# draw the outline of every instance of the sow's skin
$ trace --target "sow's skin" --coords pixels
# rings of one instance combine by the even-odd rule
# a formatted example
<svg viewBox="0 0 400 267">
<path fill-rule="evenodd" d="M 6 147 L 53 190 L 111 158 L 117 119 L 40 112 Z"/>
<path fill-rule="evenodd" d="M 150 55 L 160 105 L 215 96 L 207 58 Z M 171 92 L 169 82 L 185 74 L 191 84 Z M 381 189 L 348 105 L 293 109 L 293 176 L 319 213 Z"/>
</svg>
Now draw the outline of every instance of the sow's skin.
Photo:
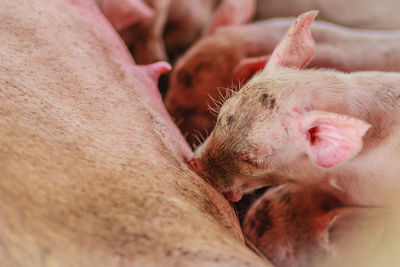
<svg viewBox="0 0 400 267">
<path fill-rule="evenodd" d="M 317 266 L 367 266 L 357 264 L 374 252 L 382 243 L 388 210 L 382 208 L 372 207 L 348 206 L 343 204 L 327 190 L 318 186 L 312 187 L 294 183 L 289 183 L 271 188 L 265 192 L 263 196 L 258 199 L 249 210 L 243 223 L 243 231 L 249 242 L 255 245 L 260 252 L 276 266 L 306 267 Z"/>
<path fill-rule="evenodd" d="M 227 94 L 228 88 L 236 89 L 245 83 L 254 73 L 263 69 L 265 64 L 273 50 L 286 33 L 293 21 L 292 19 L 274 19 L 240 26 L 235 26 L 222 28 L 212 35 L 204 38 L 194 45 L 176 64 L 171 74 L 170 86 L 165 99 L 166 106 L 171 115 L 176 119 L 182 132 L 187 135 L 188 143 L 194 143 L 196 132 L 200 131 L 203 136 L 212 131 L 216 121 L 216 117 L 210 109 L 218 109 L 218 102 L 223 102 L 223 96 Z M 311 30 L 316 43 L 315 55 L 307 67 L 332 68 L 346 72 L 365 70 L 394 71 L 400 71 L 400 50 L 398 46 L 400 39 L 400 31 L 371 31 L 346 28 L 324 22 L 318 21 L 312 25 Z"/>
<path fill-rule="evenodd" d="M 265 266 L 263 261 L 244 246 L 241 231 L 234 212 L 225 199 L 210 186 L 187 168 L 183 161 L 191 157 L 190 149 L 164 109 L 156 85 L 157 76 L 169 68 L 164 62 L 146 66 L 136 66 L 126 49 L 93 1 L 83 0 L 1 0 L 0 19 L 2 23 L 0 30 L 0 254 L 0 266 Z"/>
<path fill-rule="evenodd" d="M 196 151 L 191 163 L 192 168 L 205 178 L 232 201 L 238 201 L 244 192 L 263 186 L 295 180 L 307 183 L 326 182 L 339 191 L 341 201 L 362 204 L 383 204 L 398 186 L 400 169 L 398 148 L 400 144 L 399 129 L 400 74 L 385 72 L 355 72 L 350 74 L 332 70 L 320 69 L 301 69 L 313 58 L 315 46 L 309 28 L 317 12 L 311 11 L 300 16 L 274 51 L 264 70 L 256 75 L 236 94 L 227 100 L 221 108 L 215 128 L 208 138 Z"/>
</svg>

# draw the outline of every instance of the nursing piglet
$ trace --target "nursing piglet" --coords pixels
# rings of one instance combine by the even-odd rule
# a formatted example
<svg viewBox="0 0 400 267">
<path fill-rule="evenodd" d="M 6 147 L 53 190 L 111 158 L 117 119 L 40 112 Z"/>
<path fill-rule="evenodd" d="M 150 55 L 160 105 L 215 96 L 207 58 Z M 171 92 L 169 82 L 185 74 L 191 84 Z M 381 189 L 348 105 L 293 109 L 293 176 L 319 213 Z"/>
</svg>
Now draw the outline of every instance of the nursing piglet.
<svg viewBox="0 0 400 267">
<path fill-rule="evenodd" d="M 248 240 L 267 258 L 276 266 L 293 267 L 308 266 L 357 266 L 357 262 L 371 253 L 380 243 L 386 223 L 385 219 L 388 211 L 382 208 L 353 206 L 346 206 L 329 192 L 318 186 L 310 187 L 294 183 L 290 183 L 272 188 L 265 192 L 253 205 L 248 212 L 243 224 L 243 231 Z"/>
<path fill-rule="evenodd" d="M 399 124 L 400 74 L 383 72 L 355 72 L 350 74 L 326 69 L 303 69 L 310 61 L 314 54 L 315 46 L 309 28 L 317 13 L 311 11 L 300 16 L 274 51 L 265 68 L 256 75 L 221 107 L 215 128 L 206 141 L 196 150 L 195 155 L 190 164 L 196 171 L 233 201 L 238 201 L 243 193 L 261 186 L 295 180 L 310 184 L 318 182 L 326 183 L 342 192 L 340 201 L 362 204 L 382 204 L 390 198 L 390 192 L 400 185 L 400 165 L 399 158 L 400 137 Z"/>
<path fill-rule="evenodd" d="M 250 79 L 255 72 L 262 70 L 271 53 L 293 23 L 293 19 L 275 19 L 271 20 L 238 26 L 221 28 L 212 35 L 204 38 L 197 43 L 177 62 L 171 74 L 170 87 L 165 99 L 168 111 L 180 122 L 179 126 L 182 132 L 188 134 L 187 139 L 191 144 L 195 142 L 194 134 L 200 130 L 204 136 L 213 129 L 216 119 L 208 107 L 217 108 L 212 99 L 217 102 L 224 101 L 219 92 L 224 96 L 227 92 L 227 88 L 236 88 Z M 394 71 L 400 71 L 400 50 L 398 46 L 400 39 L 400 31 L 372 31 L 347 28 L 324 22 L 318 21 L 312 25 L 311 29 L 316 45 L 314 57 L 306 67 L 317 67 L 332 68 L 347 72 L 365 70 Z"/>
</svg>

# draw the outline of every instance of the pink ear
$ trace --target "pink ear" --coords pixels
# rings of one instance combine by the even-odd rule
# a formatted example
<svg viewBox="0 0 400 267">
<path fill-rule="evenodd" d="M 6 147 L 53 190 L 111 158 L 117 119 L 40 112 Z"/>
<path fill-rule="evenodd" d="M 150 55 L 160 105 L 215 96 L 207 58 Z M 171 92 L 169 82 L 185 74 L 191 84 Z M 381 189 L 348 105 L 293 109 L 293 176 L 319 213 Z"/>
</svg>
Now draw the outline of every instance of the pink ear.
<svg viewBox="0 0 400 267">
<path fill-rule="evenodd" d="M 242 24 L 252 19 L 255 13 L 255 0 L 224 0 L 219 6 L 215 13 L 213 18 L 210 24 L 207 28 L 204 33 L 205 35 L 212 34 L 219 28 L 223 26 L 235 25 Z"/>
<path fill-rule="evenodd" d="M 318 13 L 318 11 L 311 11 L 301 14 L 295 22 L 294 22 L 285 36 L 274 50 L 274 51 L 268 63 L 267 68 L 273 68 L 279 66 L 291 67 L 298 68 L 302 68 L 308 64 L 311 60 L 314 54 L 315 46 L 314 40 L 311 35 L 310 28 L 311 24 L 314 20 Z"/>
<path fill-rule="evenodd" d="M 100 5 L 101 10 L 111 23 L 116 30 L 120 31 L 125 28 L 133 24 L 141 21 L 145 21 L 151 18 L 154 14 L 153 10 L 149 7 L 141 0 L 103 0 Z"/>
<path fill-rule="evenodd" d="M 235 68 L 233 72 L 233 77 L 235 81 L 245 82 L 249 80 L 254 74 L 262 70 L 265 66 L 266 62 L 268 62 L 270 55 L 266 56 L 264 56 L 247 58 L 243 59 Z"/>
<path fill-rule="evenodd" d="M 301 129 L 303 136 L 303 146 L 307 154 L 313 162 L 322 167 L 332 167 L 353 157 L 361 150 L 363 144 L 362 139 L 364 135 L 371 125 L 361 120 L 344 115 L 319 111 L 310 111 L 303 115 L 301 119 Z"/>
</svg>

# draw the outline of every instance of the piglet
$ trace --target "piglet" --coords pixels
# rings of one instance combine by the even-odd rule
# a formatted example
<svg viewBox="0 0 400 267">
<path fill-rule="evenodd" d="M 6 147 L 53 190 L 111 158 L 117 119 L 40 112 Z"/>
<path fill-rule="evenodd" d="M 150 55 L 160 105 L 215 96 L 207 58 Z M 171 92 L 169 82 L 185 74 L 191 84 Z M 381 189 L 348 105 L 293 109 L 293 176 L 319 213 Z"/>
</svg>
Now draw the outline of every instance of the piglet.
<svg viewBox="0 0 400 267">
<path fill-rule="evenodd" d="M 170 10 L 165 28 L 164 39 L 167 52 L 173 62 L 201 37 L 209 35 L 222 26 L 242 24 L 252 19 L 255 13 L 256 0 L 171 0 Z"/>
<path fill-rule="evenodd" d="M 204 135 L 211 132 L 216 122 L 216 117 L 210 109 L 218 108 L 218 102 L 223 101 L 224 96 L 229 93 L 229 88 L 236 89 L 264 67 L 275 47 L 283 37 L 293 22 L 293 19 L 274 19 L 246 25 L 227 27 L 216 30 L 214 34 L 205 37 L 188 50 L 175 65 L 171 77 L 169 90 L 166 96 L 165 101 L 168 111 L 176 118 L 183 133 L 187 133 L 187 139 L 191 144 L 196 142 L 195 135 L 198 130 Z M 318 21 L 313 24 L 311 29 L 316 45 L 314 57 L 306 67 L 331 68 L 347 72 L 366 70 L 393 71 L 400 71 L 400 50 L 398 46 L 400 39 L 400 31 L 372 31 L 347 28 L 324 22 Z"/>
<path fill-rule="evenodd" d="M 299 17 L 274 51 L 265 68 L 256 75 L 221 107 L 215 128 L 208 138 L 196 151 L 190 165 L 221 192 L 225 193 L 230 200 L 235 201 L 239 200 L 243 193 L 261 186 L 296 180 L 311 184 L 318 182 L 325 183 L 341 192 L 341 201 L 368 205 L 385 203 L 389 200 L 392 190 L 399 186 L 399 175 L 400 171 L 399 156 L 400 136 L 399 125 L 400 74 L 385 72 L 355 72 L 350 74 L 328 69 L 303 69 L 310 61 L 314 55 L 315 45 L 310 32 L 310 26 L 316 15 L 317 11 L 310 11 Z"/>
<path fill-rule="evenodd" d="M 243 231 L 249 242 L 256 246 L 260 252 L 276 266 L 290 267 L 333 266 L 357 266 L 356 262 L 370 254 L 380 243 L 386 223 L 385 218 L 389 211 L 385 209 L 374 207 L 346 206 L 328 191 L 318 186 L 310 187 L 295 183 L 291 183 L 272 188 L 267 191 L 255 202 L 246 215 L 243 225 Z"/>
</svg>

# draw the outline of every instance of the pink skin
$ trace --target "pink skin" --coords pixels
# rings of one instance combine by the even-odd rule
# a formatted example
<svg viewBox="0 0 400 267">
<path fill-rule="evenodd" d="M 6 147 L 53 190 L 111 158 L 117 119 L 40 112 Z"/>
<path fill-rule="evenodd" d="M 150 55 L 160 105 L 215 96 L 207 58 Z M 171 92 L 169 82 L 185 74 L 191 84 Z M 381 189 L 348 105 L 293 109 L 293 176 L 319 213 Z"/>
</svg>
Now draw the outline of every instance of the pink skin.
<svg viewBox="0 0 400 267">
<path fill-rule="evenodd" d="M 330 192 L 319 185 L 311 186 L 300 184 L 288 184 L 269 189 L 250 208 L 243 222 L 243 231 L 250 243 L 257 247 L 259 251 L 277 267 L 284 266 L 306 267 L 317 266 L 344 266 L 356 266 L 358 261 L 374 251 L 380 243 L 385 227 L 386 220 L 389 210 L 375 207 L 348 206 L 343 204 Z"/>
<path fill-rule="evenodd" d="M 114 32 L 105 20 L 101 13 L 91 11 L 96 9 L 90 1 L 84 7 L 89 10 L 85 14 L 87 20 L 93 23 L 98 23 L 96 30 L 104 31 L 103 34 L 105 39 L 110 41 L 110 47 L 114 47 L 116 49 L 112 50 L 114 60 L 120 64 L 120 67 L 131 82 L 135 83 L 138 78 L 145 86 L 135 88 L 142 97 L 144 101 L 152 108 L 156 111 L 164 123 L 165 123 L 169 138 L 171 138 L 171 142 L 168 146 L 182 159 L 185 161 L 191 157 L 192 153 L 176 127 L 171 120 L 163 104 L 157 85 L 157 81 L 160 75 L 169 71 L 171 66 L 167 63 L 161 62 L 146 66 L 141 66 L 135 65 L 130 54 L 129 53 L 121 42 L 115 42 L 116 35 Z M 83 6 L 84 5 L 80 2 L 76 4 Z"/>
<path fill-rule="evenodd" d="M 14 0 L 1 2 L 0 17 L 5 22 L 0 29 L 0 258 L 0 266 L 245 266 L 265 266 L 265 262 L 245 247 L 242 233 L 235 213 L 225 198 L 201 178 L 187 168 L 184 162 L 191 154 L 189 147 L 161 105 L 156 84 L 157 76 L 170 68 L 168 64 L 161 63 L 145 66 L 137 66 L 119 37 L 92 0 Z"/>
<path fill-rule="evenodd" d="M 234 95 L 228 99 L 220 109 L 216 126 L 210 136 L 195 152 L 192 165 L 196 171 L 214 186 L 233 200 L 237 200 L 240 192 L 244 193 L 260 186 L 281 183 L 292 180 L 301 181 L 305 183 L 323 183 L 335 190 L 335 194 L 340 191 L 340 200 L 345 203 L 356 203 L 366 205 L 381 205 L 389 203 L 400 183 L 398 176 L 400 165 L 396 160 L 399 156 L 396 148 L 399 144 L 400 137 L 398 129 L 400 124 L 398 98 L 400 94 L 399 82 L 400 78 L 399 73 L 375 72 L 355 72 L 350 74 L 332 70 L 302 69 L 310 60 L 315 49 L 309 30 L 310 25 L 317 13 L 311 11 L 301 15 L 275 49 L 265 68 L 248 82 Z"/>
</svg>

